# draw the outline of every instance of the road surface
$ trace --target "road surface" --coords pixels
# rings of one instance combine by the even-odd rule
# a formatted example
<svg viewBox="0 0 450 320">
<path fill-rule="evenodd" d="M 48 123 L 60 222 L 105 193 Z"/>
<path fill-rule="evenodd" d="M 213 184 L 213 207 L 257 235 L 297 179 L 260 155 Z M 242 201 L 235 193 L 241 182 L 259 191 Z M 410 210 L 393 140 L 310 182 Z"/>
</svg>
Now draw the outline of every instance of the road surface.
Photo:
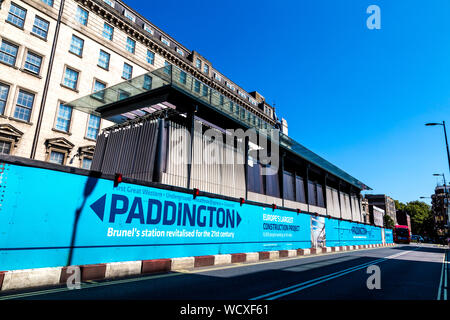
<svg viewBox="0 0 450 320">
<path fill-rule="evenodd" d="M 81 289 L 69 289 L 64 287 L 4 293 L 0 294 L 0 300 L 117 300 L 261 300 L 424 300 L 448 300 L 448 275 L 449 261 L 447 247 L 422 244 L 410 244 L 391 247 L 281 259 L 281 260 L 203 268 L 172 273 L 144 276 L 128 279 L 81 283 Z"/>
</svg>

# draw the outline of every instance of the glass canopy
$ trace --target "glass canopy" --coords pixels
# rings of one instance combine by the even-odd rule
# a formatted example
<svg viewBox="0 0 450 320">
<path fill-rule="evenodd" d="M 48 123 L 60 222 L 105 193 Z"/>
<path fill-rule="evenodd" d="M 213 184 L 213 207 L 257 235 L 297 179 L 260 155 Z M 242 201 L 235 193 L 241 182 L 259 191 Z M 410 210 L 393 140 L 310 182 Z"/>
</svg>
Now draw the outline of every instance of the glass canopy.
<svg viewBox="0 0 450 320">
<path fill-rule="evenodd" d="M 190 74 L 172 65 L 167 66 L 131 79 L 78 99 L 67 104 L 75 109 L 101 116 L 99 109 L 113 104 L 165 86 L 170 86 L 197 100 L 208 107 L 225 115 L 246 128 L 255 128 L 257 132 L 270 138 L 271 134 L 268 130 L 275 130 L 280 137 L 279 142 L 282 147 L 292 152 L 300 157 L 362 190 L 371 190 L 366 185 L 303 146 L 299 143 L 281 132 L 261 117 L 229 99 Z M 134 110 L 108 117 L 107 120 L 120 124 L 135 118 L 145 116 L 165 108 L 177 108 L 166 101 L 155 105 L 146 105 L 143 95 L 142 105 Z"/>
</svg>

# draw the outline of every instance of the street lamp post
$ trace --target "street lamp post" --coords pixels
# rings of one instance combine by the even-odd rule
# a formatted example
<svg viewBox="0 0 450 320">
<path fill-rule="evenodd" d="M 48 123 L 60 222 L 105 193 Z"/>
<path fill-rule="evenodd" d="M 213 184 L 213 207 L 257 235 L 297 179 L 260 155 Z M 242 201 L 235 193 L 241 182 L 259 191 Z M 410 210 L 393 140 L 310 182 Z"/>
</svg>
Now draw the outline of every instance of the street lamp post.
<svg viewBox="0 0 450 320">
<path fill-rule="evenodd" d="M 450 173 L 450 154 L 446 129 L 445 121 L 441 122 L 443 123 L 428 123 L 424 124 L 427 126 L 431 126 L 442 125 L 444 130 L 444 134 L 446 146 L 447 155 L 448 159 L 449 171 Z"/>
<path fill-rule="evenodd" d="M 450 154 L 446 129 L 445 121 L 441 122 L 443 123 L 428 123 L 424 124 L 427 126 L 431 126 L 442 125 L 444 130 L 444 134 L 446 146 L 447 155 L 448 159 L 449 171 L 450 173 Z M 447 203 L 447 227 L 450 228 L 450 213 L 448 209 L 448 202 L 449 198 L 448 197 L 447 188 L 444 179 L 444 189 L 446 197 Z"/>
</svg>

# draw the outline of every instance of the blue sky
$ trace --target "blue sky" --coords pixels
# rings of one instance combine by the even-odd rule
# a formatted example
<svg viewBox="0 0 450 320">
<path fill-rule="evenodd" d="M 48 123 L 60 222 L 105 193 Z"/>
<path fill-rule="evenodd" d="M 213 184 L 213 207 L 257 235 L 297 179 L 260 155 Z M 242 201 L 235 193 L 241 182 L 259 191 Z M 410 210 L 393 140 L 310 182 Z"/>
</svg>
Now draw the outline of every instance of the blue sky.
<svg viewBox="0 0 450 320">
<path fill-rule="evenodd" d="M 189 49 L 197 51 L 212 62 L 213 66 L 248 91 L 258 90 L 268 102 L 275 105 L 278 116 L 286 118 L 289 125 L 289 135 L 305 146 L 373 188 L 372 193 L 384 193 L 403 202 L 411 201 L 432 194 L 437 181 L 433 173 L 444 173 L 450 181 L 442 127 L 425 127 L 423 123 L 447 120 L 450 129 L 450 27 L 448 21 L 450 2 L 446 0 L 420 1 L 340 0 L 260 1 L 199 1 L 149 1 L 125 0 L 125 2 Z M 373 3 L 381 8 L 381 30 L 368 30 L 366 8 Z"/>
</svg>

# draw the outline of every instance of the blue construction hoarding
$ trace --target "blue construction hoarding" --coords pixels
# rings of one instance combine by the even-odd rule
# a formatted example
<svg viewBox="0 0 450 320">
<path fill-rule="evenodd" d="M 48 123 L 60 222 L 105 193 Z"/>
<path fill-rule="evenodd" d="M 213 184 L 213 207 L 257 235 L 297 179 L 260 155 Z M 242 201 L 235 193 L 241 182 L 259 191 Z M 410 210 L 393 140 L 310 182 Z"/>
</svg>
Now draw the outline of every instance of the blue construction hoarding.
<svg viewBox="0 0 450 320">
<path fill-rule="evenodd" d="M 325 218 L 319 221 L 312 215 L 248 204 L 208 197 L 193 198 L 192 194 L 134 184 L 122 183 L 116 188 L 111 180 L 47 169 L 2 163 L 0 170 L 0 270 L 10 270 L 62 266 L 67 265 L 68 261 L 73 265 L 218 254 L 306 248 L 313 246 L 329 246 L 382 243 L 382 228 Z"/>
</svg>

